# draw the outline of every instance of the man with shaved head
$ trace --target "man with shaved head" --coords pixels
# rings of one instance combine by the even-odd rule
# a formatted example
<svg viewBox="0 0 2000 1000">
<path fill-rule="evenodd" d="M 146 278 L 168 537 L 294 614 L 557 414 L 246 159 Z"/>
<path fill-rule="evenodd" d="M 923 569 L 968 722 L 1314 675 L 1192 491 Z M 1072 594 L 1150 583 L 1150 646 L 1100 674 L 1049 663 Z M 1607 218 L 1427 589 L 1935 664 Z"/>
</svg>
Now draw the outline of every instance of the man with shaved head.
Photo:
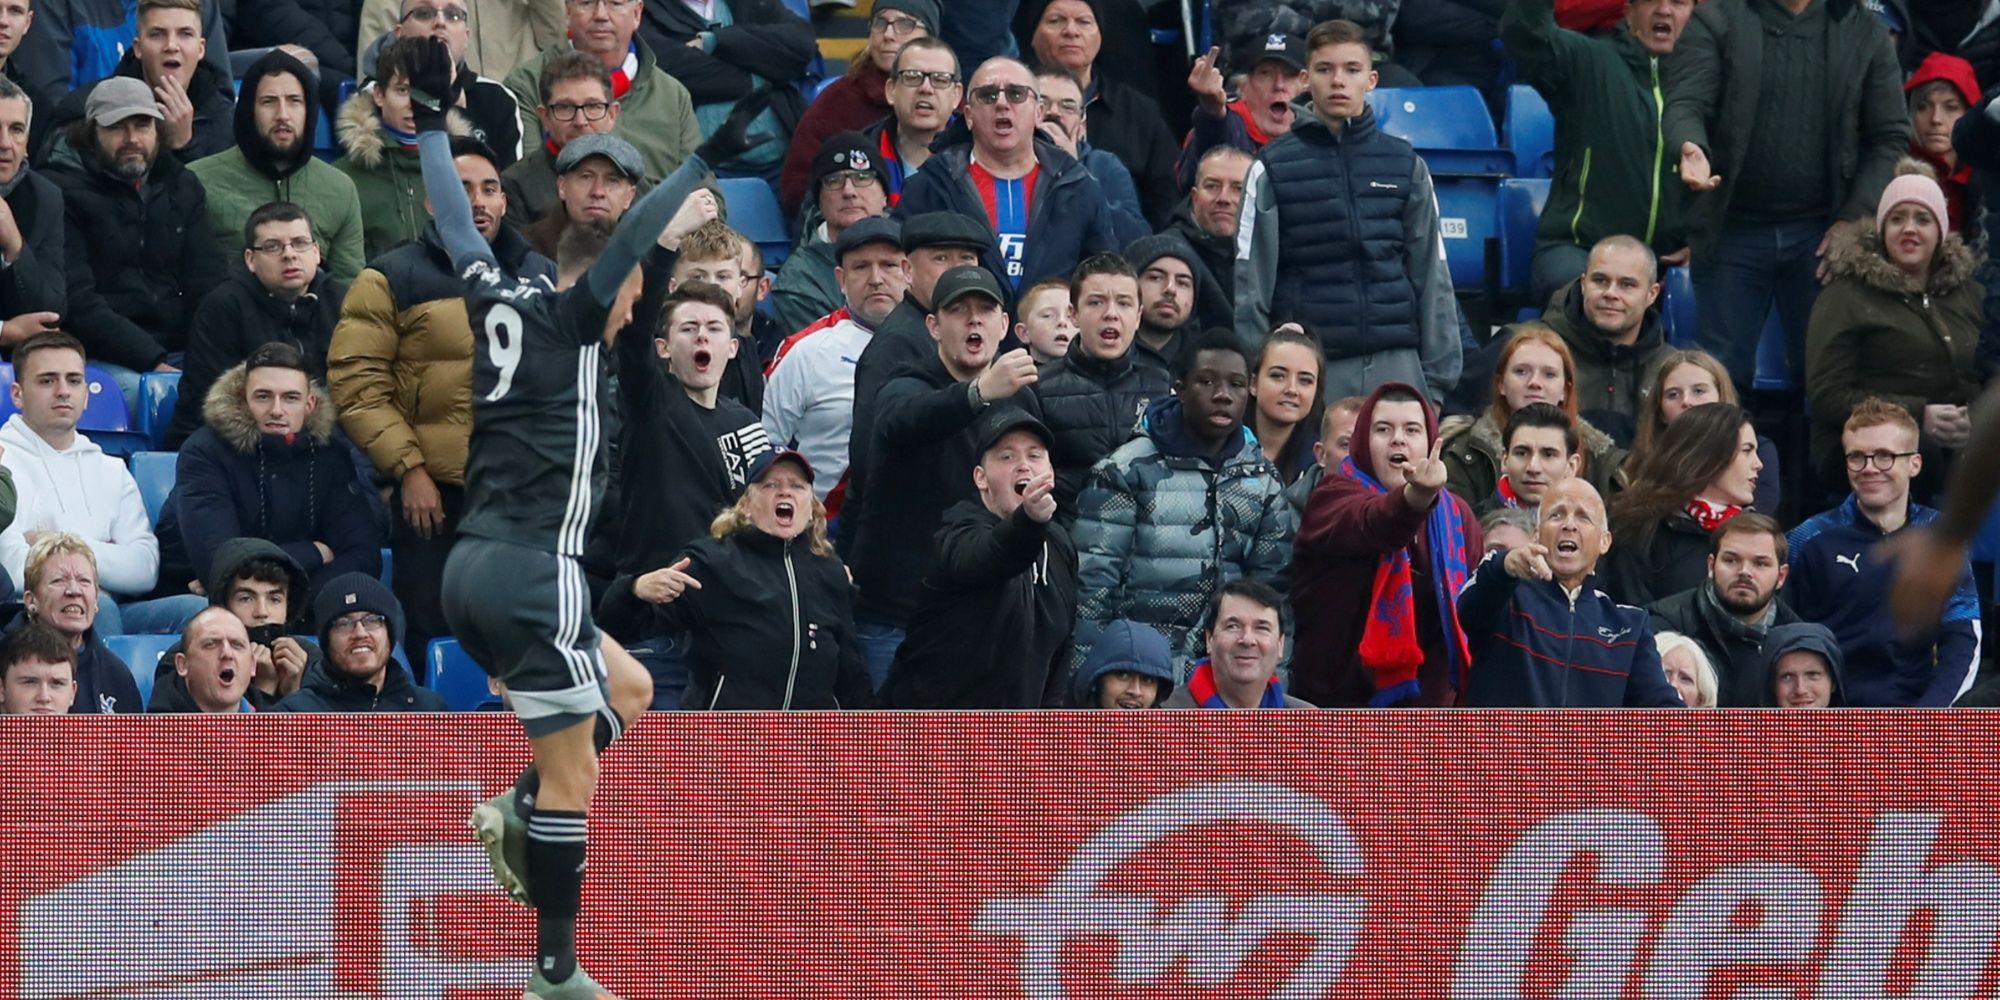
<svg viewBox="0 0 2000 1000">
<path fill-rule="evenodd" d="M 1683 703 L 1664 675 L 1645 610 L 1617 603 L 1595 587 L 1596 566 L 1612 544 L 1602 498 L 1586 480 L 1573 478 L 1557 482 L 1543 494 L 1536 540 L 1509 552 L 1489 553 L 1459 595 L 1459 618 L 1473 657 L 1466 705 L 1481 707 L 1601 708 L 1610 707 L 1682 707 Z"/>
</svg>

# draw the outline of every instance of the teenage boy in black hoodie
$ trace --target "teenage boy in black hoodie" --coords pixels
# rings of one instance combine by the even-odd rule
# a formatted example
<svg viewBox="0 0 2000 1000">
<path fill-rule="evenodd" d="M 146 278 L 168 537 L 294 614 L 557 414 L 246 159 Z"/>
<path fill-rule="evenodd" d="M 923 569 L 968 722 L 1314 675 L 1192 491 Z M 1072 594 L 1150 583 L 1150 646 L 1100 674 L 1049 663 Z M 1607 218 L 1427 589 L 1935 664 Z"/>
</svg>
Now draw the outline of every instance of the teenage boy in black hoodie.
<svg viewBox="0 0 2000 1000">
<path fill-rule="evenodd" d="M 290 634 L 304 619 L 307 578 L 303 568 L 274 543 L 258 538 L 237 538 L 219 545 L 204 585 L 210 604 L 230 610 L 241 620 L 252 641 L 253 679 L 245 695 L 255 709 L 262 711 L 298 689 L 306 672 L 319 663 L 322 652 L 314 642 Z M 184 677 L 175 670 L 176 656 L 183 648 L 178 642 L 161 655 L 147 708 L 149 712 L 198 712 Z"/>
<path fill-rule="evenodd" d="M 979 426 L 979 461 L 970 473 L 979 501 L 960 501 L 946 512 L 916 609 L 881 696 L 886 706 L 909 709 L 1026 709 L 1061 706 L 1066 690 L 1066 667 L 1077 602 L 1077 553 L 1066 531 L 1056 522 L 1055 475 L 1050 458 L 1051 436 L 1047 427 L 1026 412 L 1009 408 L 990 413 Z"/>
</svg>

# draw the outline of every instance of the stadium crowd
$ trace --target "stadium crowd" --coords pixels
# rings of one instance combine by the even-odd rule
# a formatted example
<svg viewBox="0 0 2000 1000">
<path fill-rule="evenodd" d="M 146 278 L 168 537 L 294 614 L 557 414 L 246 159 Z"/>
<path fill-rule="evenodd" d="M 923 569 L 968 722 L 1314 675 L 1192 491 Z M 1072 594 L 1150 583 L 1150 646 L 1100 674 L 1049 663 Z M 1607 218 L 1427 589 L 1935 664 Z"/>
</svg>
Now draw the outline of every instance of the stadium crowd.
<svg viewBox="0 0 2000 1000">
<path fill-rule="evenodd" d="M 2000 258 L 1987 255 L 2000 150 L 2000 59 L 1979 4 L 1780 0 L 1213 0 L 1214 48 L 1153 45 L 1162 6 L 1131 0 L 860 0 L 867 32 L 843 72 L 822 80 L 821 36 L 850 0 L 215 0 L 0 0 L 0 348 L 11 380 L 0 439 L 0 567 L 19 603 L 0 642 L 0 713 L 443 710 L 431 648 L 450 646 L 439 587 L 465 505 L 474 330 L 421 183 L 411 80 L 427 38 L 444 39 L 462 74 L 451 149 L 479 234 L 510 274 L 546 277 L 567 229 L 611 226 L 750 99 L 756 140 L 683 205 L 640 267 L 645 290 L 604 362 L 616 373 L 613 485 L 583 558 L 599 623 L 653 672 L 655 709 L 1945 706 L 1996 703 L 1980 672 L 1982 599 L 1969 561 L 1943 617 L 1922 635 L 1897 631 L 1886 610 L 1898 534 L 1922 527 L 1973 426 L 1969 407 L 2000 363 Z M 1510 81 L 1538 90 L 1554 119 L 1552 182 L 1533 248 L 1527 311 L 1495 325 L 1488 289 L 1455 287 L 1432 165 L 1370 105 L 1377 86 L 1473 85 L 1497 108 Z M 174 453 L 170 493 L 149 505 L 118 433 L 179 385 L 154 434 Z M 748 181 L 790 238 L 758 242 L 731 225 Z M 1697 322 L 1669 333 L 1662 287 L 1684 266 Z M 156 664 L 120 660 L 117 636 L 178 635 Z M 1783 386 L 1759 379 L 1766 321 L 1776 324 Z"/>
</svg>

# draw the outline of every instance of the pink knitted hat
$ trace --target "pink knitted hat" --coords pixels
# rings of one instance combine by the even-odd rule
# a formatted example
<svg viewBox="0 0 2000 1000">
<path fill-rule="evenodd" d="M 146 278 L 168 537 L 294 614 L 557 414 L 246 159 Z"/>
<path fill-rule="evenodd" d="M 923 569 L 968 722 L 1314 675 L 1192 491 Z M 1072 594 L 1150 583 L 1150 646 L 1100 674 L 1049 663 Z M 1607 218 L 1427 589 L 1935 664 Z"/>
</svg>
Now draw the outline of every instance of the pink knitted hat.
<svg viewBox="0 0 2000 1000">
<path fill-rule="evenodd" d="M 1945 195 L 1935 180 L 1922 174 L 1912 173 L 1897 176 L 1886 186 L 1879 202 L 1876 217 L 1878 231 L 1884 227 L 1887 217 L 1896 206 L 1909 202 L 1917 203 L 1930 211 L 1943 231 L 1948 231 L 1950 223 Z"/>
</svg>

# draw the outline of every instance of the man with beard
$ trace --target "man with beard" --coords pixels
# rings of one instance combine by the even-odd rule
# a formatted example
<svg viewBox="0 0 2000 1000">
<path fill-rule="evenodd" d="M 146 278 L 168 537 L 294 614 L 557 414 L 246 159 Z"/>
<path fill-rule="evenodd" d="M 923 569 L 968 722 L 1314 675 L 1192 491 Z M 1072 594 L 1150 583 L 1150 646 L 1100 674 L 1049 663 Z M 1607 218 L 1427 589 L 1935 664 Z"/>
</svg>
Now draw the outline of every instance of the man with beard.
<svg viewBox="0 0 2000 1000">
<path fill-rule="evenodd" d="M 312 155 L 311 145 L 321 110 L 312 92 L 314 76 L 290 54 L 274 49 L 254 63 L 245 75 L 234 117 L 236 145 L 188 165 L 206 190 L 209 230 L 218 254 L 228 264 L 241 258 L 245 222 L 260 206 L 281 201 L 298 205 L 310 216 L 316 241 L 326 249 L 326 268 L 342 282 L 353 281 L 365 264 L 360 203 L 350 177 Z"/>
<path fill-rule="evenodd" d="M 199 299 L 223 280 L 221 261 L 208 238 L 207 199 L 200 180 L 172 156 L 161 155 L 161 114 L 152 92 L 140 80 L 113 76 L 94 87 L 83 119 L 70 126 L 67 146 L 55 150 L 48 169 L 50 178 L 64 193 L 69 311 L 62 326 L 83 343 L 90 359 L 117 379 L 129 409 L 136 400 L 140 371 L 174 371 L 168 356 L 185 348 L 191 316 Z"/>
<path fill-rule="evenodd" d="M 407 669 L 392 657 L 403 626 L 402 610 L 387 586 L 363 573 L 349 573 L 328 581 L 313 604 L 322 656 L 308 668 L 298 690 L 273 706 L 275 711 L 322 713 L 397 712 L 441 712 L 449 710 L 441 694 L 416 684 Z"/>
<path fill-rule="evenodd" d="M 1226 145 L 1211 148 L 1199 161 L 1192 188 L 1173 216 L 1167 231 L 1178 233 L 1192 246 L 1226 301 L 1233 295 L 1237 228 L 1246 179 L 1254 161 L 1253 155 L 1235 147 Z"/>
<path fill-rule="evenodd" d="M 1700 587 L 1658 600 L 1650 607 L 1653 632 L 1672 631 L 1685 635 L 1699 644 L 1718 674 L 1717 707 L 1759 707 L 1765 703 L 1764 643 L 1773 628 L 1800 620 L 1776 595 L 1788 577 L 1789 546 L 1783 532 L 1771 517 L 1748 511 L 1728 520 L 1713 533 L 1708 580 Z"/>
<path fill-rule="evenodd" d="M 136 35 L 107 79 L 124 78 L 143 84 L 156 99 L 161 113 L 160 146 L 184 165 L 227 148 L 231 143 L 230 117 L 234 98 L 225 60 L 221 67 L 206 59 L 207 43 L 201 0 L 139 0 L 135 14 Z M 47 125 L 52 133 L 79 120 L 96 84 L 81 85 L 54 105 Z M 44 156 L 51 155 L 40 141 L 35 148 Z"/>
<path fill-rule="evenodd" d="M 1176 167 L 1177 179 L 1184 188 L 1198 186 L 1199 166 L 1216 147 L 1234 148 L 1253 155 L 1273 140 L 1290 132 L 1297 109 L 1291 103 L 1304 89 L 1307 58 L 1304 36 L 1289 32 L 1272 32 L 1258 45 L 1231 53 L 1230 69 L 1242 73 L 1236 101 L 1228 100 L 1223 69 L 1217 64 L 1221 50 L 1215 47 L 1196 61 L 1186 82 L 1197 99 L 1191 129 L 1184 141 Z"/>
<path fill-rule="evenodd" d="M 0 317 L 7 318 L 0 326 L 0 349 L 11 352 L 13 347 L 34 334 L 56 330 L 68 305 L 64 277 L 64 231 L 61 194 L 55 185 L 29 166 L 29 129 L 33 106 L 25 92 L 10 80 L 0 76 L 0 199 L 0 261 Z M 0 0 L 0 31 L 4 31 L 10 0 Z"/>
<path fill-rule="evenodd" d="M 1124 256 L 1138 274 L 1140 312 L 1134 356 L 1137 363 L 1172 379 L 1201 325 L 1226 323 L 1227 310 L 1202 263 L 1185 240 L 1173 232 L 1140 238 L 1125 249 Z"/>
</svg>

